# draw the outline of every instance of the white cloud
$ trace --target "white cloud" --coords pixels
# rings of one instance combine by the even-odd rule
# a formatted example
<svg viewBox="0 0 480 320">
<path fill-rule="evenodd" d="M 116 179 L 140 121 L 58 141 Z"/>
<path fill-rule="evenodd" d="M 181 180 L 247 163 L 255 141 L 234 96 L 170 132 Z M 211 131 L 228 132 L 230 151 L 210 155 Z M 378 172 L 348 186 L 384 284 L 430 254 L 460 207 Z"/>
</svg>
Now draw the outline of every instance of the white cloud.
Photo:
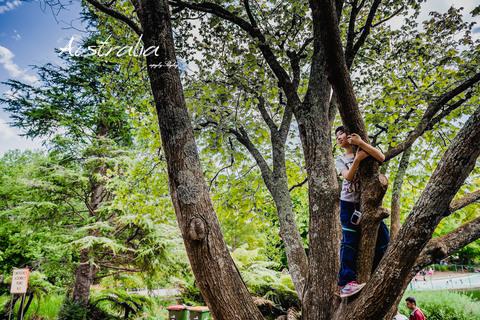
<svg viewBox="0 0 480 320">
<path fill-rule="evenodd" d="M 12 10 L 21 5 L 21 1 L 19 0 L 8 0 L 6 1 L 2 1 L 2 3 L 0 6 L 0 14 L 4 13 L 8 11 Z"/>
<path fill-rule="evenodd" d="M 25 70 L 22 69 L 13 61 L 14 55 L 9 49 L 0 45 L 0 65 L 6 70 L 10 77 L 32 84 L 36 83 L 38 80 L 37 76 L 28 74 Z"/>
</svg>

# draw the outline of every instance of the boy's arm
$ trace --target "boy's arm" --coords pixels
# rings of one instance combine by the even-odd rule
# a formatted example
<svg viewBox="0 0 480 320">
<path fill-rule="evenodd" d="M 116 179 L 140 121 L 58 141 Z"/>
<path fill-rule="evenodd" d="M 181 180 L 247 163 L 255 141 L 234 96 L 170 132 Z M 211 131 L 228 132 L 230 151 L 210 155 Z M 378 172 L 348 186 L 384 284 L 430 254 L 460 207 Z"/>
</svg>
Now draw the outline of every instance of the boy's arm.
<svg viewBox="0 0 480 320">
<path fill-rule="evenodd" d="M 364 151 L 359 149 L 355 156 L 354 160 L 351 167 L 346 169 L 342 170 L 342 175 L 346 180 L 351 181 L 352 181 L 359 167 L 361 161 L 367 157 L 368 157 L 368 154 Z"/>
<path fill-rule="evenodd" d="M 349 140 L 350 143 L 356 145 L 378 161 L 382 163 L 385 159 L 385 157 L 383 153 L 378 149 L 374 147 L 362 140 L 360 136 L 357 134 L 352 134 L 350 139 Z"/>
</svg>

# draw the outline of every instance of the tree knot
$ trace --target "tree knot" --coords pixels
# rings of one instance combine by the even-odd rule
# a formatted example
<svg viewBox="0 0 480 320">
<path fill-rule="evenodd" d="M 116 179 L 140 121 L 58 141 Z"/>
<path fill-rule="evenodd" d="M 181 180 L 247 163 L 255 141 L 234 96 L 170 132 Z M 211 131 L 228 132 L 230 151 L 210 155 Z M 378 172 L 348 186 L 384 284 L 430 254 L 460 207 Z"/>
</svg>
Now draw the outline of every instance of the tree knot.
<svg viewBox="0 0 480 320">
<path fill-rule="evenodd" d="M 196 217 L 191 220 L 189 226 L 189 235 L 192 240 L 198 241 L 202 240 L 206 237 L 207 229 L 204 220 L 200 218 Z"/>
</svg>

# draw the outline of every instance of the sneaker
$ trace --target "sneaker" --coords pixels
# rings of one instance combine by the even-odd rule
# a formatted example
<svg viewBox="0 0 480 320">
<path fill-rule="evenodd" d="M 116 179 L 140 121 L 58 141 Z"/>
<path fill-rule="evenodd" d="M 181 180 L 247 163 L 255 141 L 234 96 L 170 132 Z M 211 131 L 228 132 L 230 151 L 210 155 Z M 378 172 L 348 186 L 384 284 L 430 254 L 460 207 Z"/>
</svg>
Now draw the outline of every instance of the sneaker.
<svg viewBox="0 0 480 320">
<path fill-rule="evenodd" d="M 359 284 L 355 281 L 351 281 L 353 282 L 350 282 L 346 285 L 340 290 L 340 297 L 343 298 L 348 297 L 354 295 L 360 291 L 365 285 L 365 283 Z"/>
</svg>

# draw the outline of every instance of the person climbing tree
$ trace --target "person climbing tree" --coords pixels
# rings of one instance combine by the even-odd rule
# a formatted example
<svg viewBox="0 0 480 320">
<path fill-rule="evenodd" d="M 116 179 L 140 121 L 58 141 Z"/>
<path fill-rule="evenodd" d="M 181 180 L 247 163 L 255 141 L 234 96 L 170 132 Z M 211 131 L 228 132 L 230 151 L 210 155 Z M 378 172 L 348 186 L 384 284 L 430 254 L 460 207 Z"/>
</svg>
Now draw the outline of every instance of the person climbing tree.
<svg viewBox="0 0 480 320">
<path fill-rule="evenodd" d="M 360 203 L 360 197 L 358 181 L 356 174 L 361 161 L 370 156 L 380 162 L 384 161 L 385 157 L 381 151 L 362 140 L 360 136 L 355 133 L 348 135 L 345 127 L 341 126 L 335 129 L 336 140 L 338 145 L 345 149 L 345 154 L 341 155 L 336 158 L 336 167 L 339 172 L 344 178 L 340 196 L 340 215 L 342 231 L 342 236 L 340 254 L 340 267 L 338 283 L 340 287 L 340 295 L 342 298 L 354 295 L 362 289 L 365 283 L 359 284 L 357 281 L 357 270 L 356 266 L 357 254 L 360 238 L 360 224 L 361 220 Z M 375 252 L 374 268 L 378 265 L 388 245 L 389 239 L 389 232 L 383 220 L 379 228 Z M 354 146 L 357 146 L 357 151 L 354 153 Z"/>
</svg>

